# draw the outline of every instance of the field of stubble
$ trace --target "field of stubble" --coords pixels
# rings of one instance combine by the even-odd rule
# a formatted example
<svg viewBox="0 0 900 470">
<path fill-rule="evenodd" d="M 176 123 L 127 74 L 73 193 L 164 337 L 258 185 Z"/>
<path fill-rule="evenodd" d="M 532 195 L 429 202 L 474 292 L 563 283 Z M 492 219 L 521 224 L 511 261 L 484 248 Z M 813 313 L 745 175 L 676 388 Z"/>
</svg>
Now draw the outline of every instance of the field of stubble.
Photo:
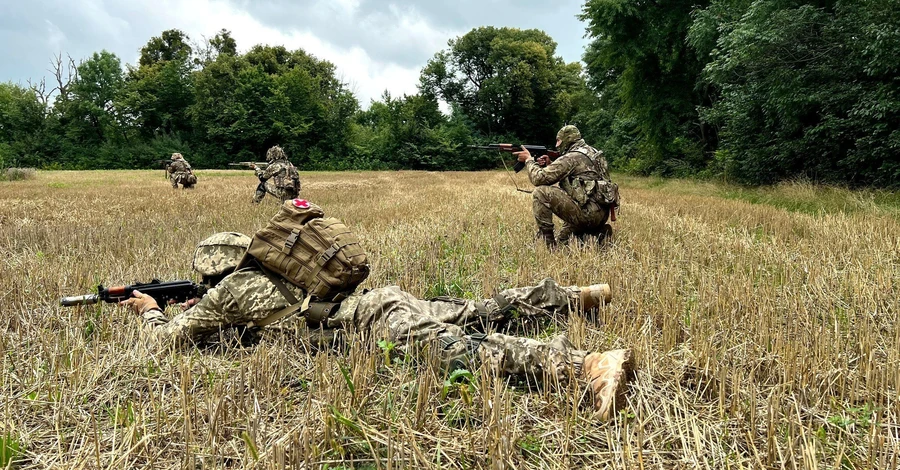
<svg viewBox="0 0 900 470">
<path fill-rule="evenodd" d="M 266 333 L 259 344 L 161 352 L 141 342 L 139 319 L 114 305 L 64 309 L 56 306 L 60 296 L 86 293 L 100 283 L 126 283 L 138 280 L 192 278 L 190 258 L 196 242 L 217 231 L 254 232 L 277 210 L 277 203 L 249 204 L 255 182 L 250 172 L 202 171 L 196 191 L 172 191 L 160 172 L 41 172 L 35 180 L 0 184 L 0 463 L 20 468 L 789 468 L 898 468 L 900 464 L 900 306 L 900 226 L 897 215 L 872 208 L 812 215 L 648 185 L 637 179 L 623 180 L 623 203 L 614 244 L 550 253 L 534 243 L 530 196 L 513 190 L 505 173 L 304 173 L 303 195 L 356 229 L 370 254 L 373 268 L 366 288 L 394 283 L 417 295 L 489 296 L 499 288 L 529 284 L 551 275 L 563 284 L 611 283 L 615 300 L 594 319 L 570 317 L 567 324 L 530 325 L 530 333 L 548 338 L 563 331 L 582 349 L 634 348 L 640 366 L 625 409 L 613 424 L 601 424 L 577 404 L 578 389 L 561 394 L 532 389 L 476 372 L 473 386 L 445 386 L 442 372 L 414 360 L 387 362 L 378 346 L 350 339 L 345 348 L 314 350 L 300 327 Z"/>
</svg>

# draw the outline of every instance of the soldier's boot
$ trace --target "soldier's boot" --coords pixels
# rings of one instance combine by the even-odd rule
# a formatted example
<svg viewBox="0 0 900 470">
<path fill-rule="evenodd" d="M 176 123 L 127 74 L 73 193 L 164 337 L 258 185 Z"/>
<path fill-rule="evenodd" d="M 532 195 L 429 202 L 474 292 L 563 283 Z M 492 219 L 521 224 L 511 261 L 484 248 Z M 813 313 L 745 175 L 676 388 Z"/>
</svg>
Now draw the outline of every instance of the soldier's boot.
<svg viewBox="0 0 900 470">
<path fill-rule="evenodd" d="M 602 422 L 613 418 L 626 404 L 625 395 L 628 380 L 634 375 L 634 362 L 632 353 L 630 349 L 619 349 L 600 353 L 591 353 L 584 358 L 583 373 L 588 382 L 590 395 L 593 400 L 593 407 L 598 413 L 598 417 Z"/>
<path fill-rule="evenodd" d="M 611 289 L 609 284 L 596 284 L 581 288 L 580 297 L 581 306 L 585 311 L 593 309 L 611 302 Z"/>
<path fill-rule="evenodd" d="M 602 226 L 598 235 L 598 243 L 602 244 L 604 243 L 611 242 L 613 238 L 613 230 L 611 225 L 607 223 Z"/>
<path fill-rule="evenodd" d="M 543 240 L 549 251 L 550 250 L 554 250 L 557 246 L 557 242 L 554 233 L 552 229 L 548 230 L 541 229 L 538 233 L 537 237 Z"/>
</svg>

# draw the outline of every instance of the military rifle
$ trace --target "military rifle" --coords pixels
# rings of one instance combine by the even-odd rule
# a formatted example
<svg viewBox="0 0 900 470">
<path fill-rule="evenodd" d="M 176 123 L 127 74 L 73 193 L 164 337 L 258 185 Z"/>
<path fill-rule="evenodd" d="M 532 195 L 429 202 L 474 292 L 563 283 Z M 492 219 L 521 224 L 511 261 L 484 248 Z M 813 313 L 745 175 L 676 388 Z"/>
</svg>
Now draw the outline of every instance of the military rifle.
<svg viewBox="0 0 900 470">
<path fill-rule="evenodd" d="M 228 166 L 237 166 L 244 167 L 250 169 L 254 166 L 259 169 L 264 170 L 268 167 L 268 162 L 252 162 L 246 161 L 243 162 L 228 163 Z"/>
<path fill-rule="evenodd" d="M 170 179 L 169 178 L 168 168 L 171 163 L 171 159 L 162 159 L 160 160 L 156 160 L 154 164 L 155 167 L 160 167 L 161 165 L 164 170 L 164 174 L 166 179 Z"/>
<path fill-rule="evenodd" d="M 559 157 L 559 152 L 551 150 L 546 147 L 537 145 L 517 144 L 507 144 L 502 143 L 498 144 L 491 144 L 478 146 L 474 145 L 468 148 L 488 150 L 496 150 L 502 152 L 506 152 L 513 153 L 528 150 L 531 155 L 536 159 L 546 155 L 552 160 Z M 526 167 L 524 162 L 516 161 L 513 170 L 517 173 Z"/>
<path fill-rule="evenodd" d="M 97 289 L 97 294 L 88 294 L 61 298 L 60 306 L 66 307 L 80 305 L 92 305 L 100 302 L 117 303 L 130 298 L 135 290 L 151 296 L 163 306 L 169 303 L 180 303 L 195 298 L 201 297 L 206 293 L 207 287 L 187 280 L 179 280 L 164 282 L 155 279 L 148 283 L 137 283 L 130 285 L 123 285 L 105 288 L 100 284 Z"/>
</svg>

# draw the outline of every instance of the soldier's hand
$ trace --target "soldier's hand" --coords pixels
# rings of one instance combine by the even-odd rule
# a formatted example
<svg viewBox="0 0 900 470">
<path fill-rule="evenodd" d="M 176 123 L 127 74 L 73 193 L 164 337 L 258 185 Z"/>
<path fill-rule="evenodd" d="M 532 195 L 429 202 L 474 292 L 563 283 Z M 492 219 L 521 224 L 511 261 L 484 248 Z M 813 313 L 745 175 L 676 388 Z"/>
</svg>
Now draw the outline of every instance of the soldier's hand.
<svg viewBox="0 0 900 470">
<path fill-rule="evenodd" d="M 154 298 L 148 295 L 135 290 L 132 295 L 134 296 L 119 303 L 120 306 L 130 307 L 138 314 L 143 314 L 151 310 L 161 310 L 158 305 L 158 304 Z"/>
<path fill-rule="evenodd" d="M 544 167 L 550 164 L 550 157 L 547 155 L 541 155 L 536 161 L 540 166 Z"/>
<path fill-rule="evenodd" d="M 200 298 L 192 298 L 180 304 L 181 309 L 183 310 L 187 310 L 194 306 L 197 302 L 199 302 Z"/>
<path fill-rule="evenodd" d="M 251 163 L 249 166 L 249 168 L 254 170 L 258 168 L 257 167 L 255 164 Z"/>
<path fill-rule="evenodd" d="M 523 148 L 523 150 L 518 152 L 513 153 L 514 156 L 516 156 L 518 161 L 523 163 L 525 162 L 532 157 L 530 153 L 527 149 Z"/>
</svg>

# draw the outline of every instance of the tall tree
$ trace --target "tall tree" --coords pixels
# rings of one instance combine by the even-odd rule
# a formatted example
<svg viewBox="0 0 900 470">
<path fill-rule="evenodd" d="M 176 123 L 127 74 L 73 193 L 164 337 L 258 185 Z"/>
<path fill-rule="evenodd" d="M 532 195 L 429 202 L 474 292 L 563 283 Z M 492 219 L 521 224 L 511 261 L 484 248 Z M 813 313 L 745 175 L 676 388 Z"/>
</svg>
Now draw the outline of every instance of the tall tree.
<svg viewBox="0 0 900 470">
<path fill-rule="evenodd" d="M 10 166 L 36 166 L 41 164 L 37 150 L 44 122 L 46 109 L 33 91 L 11 83 L 0 83 L 0 169 Z"/>
<path fill-rule="evenodd" d="M 56 107 L 66 124 L 66 135 L 79 145 L 97 145 L 108 139 L 118 139 L 118 112 L 114 105 L 123 89 L 124 79 L 120 60 L 116 55 L 104 50 L 81 62 L 77 68 L 77 77 L 70 86 L 68 95 L 59 99 Z"/>
<path fill-rule="evenodd" d="M 256 46 L 243 55 L 220 54 L 193 75 L 196 102 L 189 110 L 200 142 L 214 164 L 221 165 L 233 158 L 253 159 L 263 155 L 268 147 L 277 144 L 283 146 L 296 163 L 309 164 L 331 155 L 342 155 L 347 147 L 346 138 L 349 121 L 358 108 L 358 103 L 334 75 L 334 65 L 321 61 L 300 50 L 290 51 L 283 47 Z"/>
<path fill-rule="evenodd" d="M 603 105 L 613 107 L 599 112 L 615 115 L 617 120 L 630 122 L 640 139 L 632 168 L 645 172 L 689 172 L 704 166 L 707 159 L 705 152 L 715 147 L 715 134 L 702 122 L 696 110 L 697 106 L 710 102 L 708 91 L 695 87 L 704 63 L 686 41 L 688 30 L 692 23 L 691 11 L 706 5 L 709 0 L 674 0 L 666 2 L 636 2 L 629 0 L 587 0 L 580 18 L 588 23 L 588 32 L 592 40 L 584 55 L 591 86 L 601 95 L 615 93 L 616 99 L 603 100 Z M 626 137 L 608 135 L 608 139 L 621 140 Z"/>
<path fill-rule="evenodd" d="M 751 3 L 717 0 L 700 13 L 690 36 L 700 51 L 711 55 L 704 74 L 710 85 L 721 90 L 721 97 L 703 112 L 709 121 L 721 127 L 722 145 L 717 155 L 725 173 L 743 182 L 764 184 L 795 176 L 854 185 L 871 184 L 894 186 L 900 184 L 900 67 L 896 58 L 900 52 L 900 4 L 887 0 L 862 0 L 854 2 L 782 0 L 758 0 Z"/>
<path fill-rule="evenodd" d="M 167 30 L 157 37 L 153 37 L 142 49 L 138 67 L 128 67 L 126 89 L 121 102 L 123 107 L 144 138 L 149 138 L 159 135 L 186 135 L 190 130 L 190 122 L 186 112 L 193 100 L 190 76 L 192 69 L 191 56 L 192 50 L 189 44 L 189 36 L 178 30 Z"/>
<path fill-rule="evenodd" d="M 420 76 L 420 89 L 425 94 L 437 97 L 455 106 L 473 122 L 479 132 L 485 135 L 507 135 L 534 142 L 552 142 L 556 132 L 564 121 L 573 118 L 574 110 L 569 96 L 584 86 L 578 66 L 568 66 L 556 53 L 556 43 L 543 31 L 509 28 L 479 27 L 449 42 L 449 49 L 439 52 L 427 63 Z"/>
</svg>

